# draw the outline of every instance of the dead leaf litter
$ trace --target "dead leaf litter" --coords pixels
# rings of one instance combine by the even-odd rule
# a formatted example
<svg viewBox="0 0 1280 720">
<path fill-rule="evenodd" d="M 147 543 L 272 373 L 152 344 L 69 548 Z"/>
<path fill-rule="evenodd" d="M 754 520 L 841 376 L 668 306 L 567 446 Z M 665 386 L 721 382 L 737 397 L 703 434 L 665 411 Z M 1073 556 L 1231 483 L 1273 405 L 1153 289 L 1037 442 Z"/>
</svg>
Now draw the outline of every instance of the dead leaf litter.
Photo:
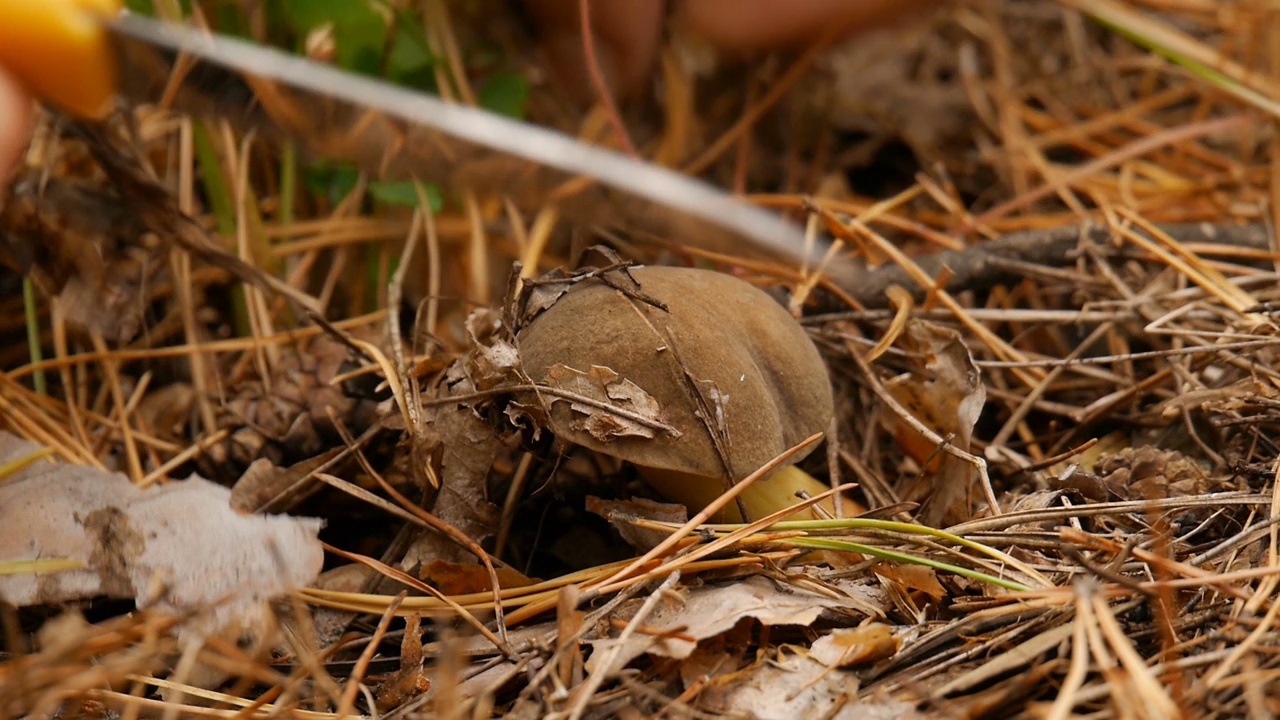
<svg viewBox="0 0 1280 720">
<path fill-rule="evenodd" d="M 529 30 L 505 5 L 431 3 L 421 12 L 374 13 L 394 61 L 430 54 L 415 79 L 456 102 L 488 102 L 519 86 L 528 119 L 607 146 L 621 123 L 641 156 L 687 171 L 800 221 L 835 246 L 829 259 L 800 264 L 758 257 L 714 239 L 669 234 L 671 216 L 538 167 L 497 167 L 434 138 L 385 156 L 388 173 L 429 155 L 449 160 L 419 184 L 309 157 L 272 139 L 142 106 L 95 127 L 46 117 L 14 182 L 0 194 L 0 263 L 23 272 L 0 275 L 0 717 L 396 717 L 1263 718 L 1280 714 L 1277 494 L 1280 416 L 1275 219 L 1276 10 L 1254 2 L 1218 6 L 1103 0 L 960 0 L 909 26 L 820 48 L 715 61 L 675 23 L 653 89 L 611 118 L 569 105 L 533 68 Z M 314 133 L 336 151 L 400 132 L 383 117 L 361 138 L 319 116 Z M 249 6 L 218 0 L 215 27 Z M 406 28 L 422 28 L 421 46 L 400 44 Z M 772 473 L 757 470 L 798 448 Z M 323 27 L 306 47 L 326 48 Z"/>
</svg>

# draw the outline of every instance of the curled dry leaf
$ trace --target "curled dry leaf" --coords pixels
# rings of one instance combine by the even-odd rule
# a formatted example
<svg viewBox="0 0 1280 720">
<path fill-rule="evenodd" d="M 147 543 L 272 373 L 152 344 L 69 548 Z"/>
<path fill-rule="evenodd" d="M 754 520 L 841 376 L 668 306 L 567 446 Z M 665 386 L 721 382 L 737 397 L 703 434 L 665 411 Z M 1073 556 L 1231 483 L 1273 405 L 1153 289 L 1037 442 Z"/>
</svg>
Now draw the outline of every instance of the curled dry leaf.
<svg viewBox="0 0 1280 720">
<path fill-rule="evenodd" d="M 1002 509 L 1006 514 L 1019 513 L 1033 513 L 1063 506 L 1066 489 L 1054 489 L 1052 490 L 1037 490 L 1013 497 L 1002 504 Z M 1083 494 L 1097 492 L 1091 499 L 1106 501 L 1107 497 L 1096 477 L 1086 473 L 1076 472 L 1068 479 L 1073 482 L 1063 486 Z M 1060 522 L 1056 518 L 1050 519 L 1038 518 L 1037 522 L 1022 523 L 1010 525 L 1009 532 L 1043 530 L 1054 531 Z M 1087 487 L 1082 481 L 1092 480 Z"/>
<path fill-rule="evenodd" d="M 466 320 L 466 328 L 470 344 L 470 350 L 457 360 L 455 377 L 460 371 L 476 390 L 487 390 L 514 379 L 519 363 L 519 353 L 509 339 L 509 335 L 498 312 L 482 307 L 471 313 Z"/>
<path fill-rule="evenodd" d="M 477 392 L 515 381 L 519 360 L 515 347 L 506 339 L 507 333 L 499 314 L 489 309 L 480 309 L 469 315 L 466 325 L 471 347 L 445 370 L 442 382 L 435 387 L 436 399 L 458 398 L 457 402 L 436 403 L 423 408 L 428 427 L 422 429 L 429 435 L 414 441 L 428 448 L 439 473 L 440 484 L 431 509 L 438 519 L 452 526 L 480 544 L 493 533 L 497 523 L 497 508 L 488 498 L 487 480 L 490 469 L 501 448 L 501 441 L 494 423 L 481 414 L 486 401 L 474 398 Z M 411 571 L 438 561 L 463 563 L 475 560 L 472 554 L 435 531 L 423 531 L 410 547 L 402 561 L 403 569 Z"/>
<path fill-rule="evenodd" d="M 486 592 L 492 589 L 491 579 L 485 567 L 476 563 L 462 564 L 441 561 L 435 561 L 422 568 L 419 573 L 420 579 L 446 595 L 461 595 Z M 500 566 L 495 568 L 500 588 L 524 587 L 537 582 L 517 570 L 507 566 Z"/>
<path fill-rule="evenodd" d="M 830 631 L 815 641 L 809 652 L 810 657 L 832 668 L 842 668 L 873 663 L 890 657 L 897 652 L 900 644 L 898 638 L 894 636 L 892 627 L 883 623 L 875 622 L 855 628 L 839 628 Z"/>
<path fill-rule="evenodd" d="M 16 605 L 57 604 L 101 595 L 135 599 L 139 606 L 198 615 L 183 629 L 183 636 L 195 639 L 212 633 L 255 634 L 270 619 L 264 601 L 312 581 L 322 568 L 323 552 L 317 536 L 322 523 L 315 519 L 240 514 L 231 509 L 228 489 L 197 477 L 142 492 L 121 475 L 70 464 L 40 462 L 0 481 L 0 562 L 67 557 L 82 564 L 84 569 L 53 574 L 0 576 L 0 599 Z M 39 447 L 0 432 L 0 464 L 34 452 Z"/>
<path fill-rule="evenodd" d="M 553 306 L 571 287 L 571 278 L 557 267 L 533 281 L 526 280 L 524 284 L 524 290 L 520 299 L 522 304 L 520 320 L 521 325 L 526 324 L 539 314 Z"/>
<path fill-rule="evenodd" d="M 913 317 L 909 322 L 898 344 L 917 365 L 913 374 L 887 386 L 891 394 L 923 424 L 961 450 L 968 450 L 973 429 L 985 404 L 986 394 L 979 370 L 959 333 L 952 329 Z M 918 519 L 927 525 L 951 524 L 968 519 L 976 496 L 976 474 L 971 464 L 950 454 L 938 452 L 934 444 L 900 418 L 890 420 L 900 445 L 920 462 L 929 462 L 919 480 L 903 490 L 903 500 L 923 502 Z"/>
<path fill-rule="evenodd" d="M 381 680 L 374 692 L 379 712 L 387 712 L 430 690 L 432 686 L 430 675 L 423 666 L 424 658 L 421 629 L 421 616 L 411 614 L 406 620 L 406 627 L 401 641 L 400 668 Z"/>
<path fill-rule="evenodd" d="M 858 697 L 859 682 L 852 674 L 835 671 L 814 660 L 800 655 L 785 655 L 776 659 L 761 660 L 750 668 L 735 674 L 726 682 L 709 683 L 707 691 L 699 695 L 699 708 L 727 715 L 752 717 L 758 720 L 795 720 L 799 718 L 830 718 L 834 720 L 923 720 L 927 717 L 948 717 L 927 715 L 916 710 L 915 703 Z"/>
<path fill-rule="evenodd" d="M 431 509 L 438 519 L 454 527 L 476 542 L 482 542 L 494 533 L 498 515 L 496 506 L 488 499 L 487 480 L 489 471 L 501 448 L 500 440 L 491 424 L 479 416 L 469 405 L 459 403 L 431 408 L 428 417 L 435 435 L 432 439 L 439 469 L 440 486 Z M 409 570 L 441 560 L 449 562 L 468 562 L 475 559 L 472 554 L 435 531 L 424 530 L 408 551 L 403 562 L 404 569 Z M 453 390 L 458 394 L 464 394 L 473 388 L 469 381 L 463 380 Z"/>
<path fill-rule="evenodd" d="M 0 259 L 7 258 L 28 274 L 43 293 L 59 298 L 62 311 L 73 325 L 108 338 L 125 341 L 135 336 L 141 328 L 149 291 L 158 270 L 166 267 L 164 248 L 139 220 L 131 214 L 112 190 L 96 190 L 56 178 L 44 178 L 43 168 L 29 173 L 14 183 L 10 196 L 0 203 Z"/>
<path fill-rule="evenodd" d="M 637 526 L 634 521 L 642 519 L 682 525 L 688 521 L 688 511 L 683 505 L 663 503 L 643 498 L 637 498 L 630 500 L 605 500 L 592 496 L 587 498 L 586 511 L 604 518 L 617 530 L 624 540 L 639 550 L 646 551 L 656 546 L 668 538 L 669 534 L 661 531 Z"/>
<path fill-rule="evenodd" d="M 898 585 L 905 591 L 922 591 L 935 601 L 939 600 L 946 596 L 947 592 L 939 581 L 935 570 L 921 565 L 901 564 L 882 562 L 873 566 L 873 571 L 878 575 Z"/>
<path fill-rule="evenodd" d="M 826 610 L 858 611 L 858 603 L 853 600 L 819 594 L 801 588 L 783 587 L 763 577 L 757 576 L 735 583 L 689 589 L 682 601 L 669 601 L 658 607 L 645 621 L 646 626 L 659 632 L 651 635 L 633 636 L 617 656 L 616 665 L 622 667 L 643 653 L 678 659 L 686 658 L 695 650 L 698 641 L 717 636 L 730 630 L 741 620 L 751 618 L 765 625 L 809 626 Z M 588 671 L 592 671 L 607 649 L 615 645 L 618 640 L 607 638 L 591 642 L 595 650 L 587 664 Z"/>
<path fill-rule="evenodd" d="M 586 372 L 558 363 L 547 369 L 544 380 L 547 386 L 569 392 L 575 395 L 600 402 L 603 406 L 588 404 L 561 396 L 549 395 L 546 400 L 553 407 L 558 402 L 568 403 L 570 410 L 580 416 L 569 424 L 574 430 L 587 433 L 599 442 L 608 442 L 618 438 L 632 436 L 652 439 L 655 434 L 654 426 L 662 424 L 658 402 L 641 387 L 606 366 L 592 365 Z M 642 424 L 637 418 L 651 421 L 649 425 Z M 616 411 L 621 410 L 628 414 L 622 414 Z"/>
<path fill-rule="evenodd" d="M 335 448 L 286 468 L 280 467 L 264 458 L 253 461 L 231 489 L 231 506 L 239 512 L 275 512 L 289 509 L 323 487 L 321 483 L 309 480 L 316 470 L 332 460 L 342 452 L 342 448 Z"/>
</svg>

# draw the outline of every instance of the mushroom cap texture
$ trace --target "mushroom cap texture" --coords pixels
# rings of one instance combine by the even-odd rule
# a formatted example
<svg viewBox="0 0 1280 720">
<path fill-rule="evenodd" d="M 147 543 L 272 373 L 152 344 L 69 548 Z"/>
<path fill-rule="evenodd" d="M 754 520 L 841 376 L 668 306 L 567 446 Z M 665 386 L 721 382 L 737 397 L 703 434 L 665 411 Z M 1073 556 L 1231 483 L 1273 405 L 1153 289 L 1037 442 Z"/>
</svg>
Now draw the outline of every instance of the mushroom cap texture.
<svg viewBox="0 0 1280 720">
<path fill-rule="evenodd" d="M 653 437 L 625 436 L 600 439 L 583 429 L 583 414 L 545 393 L 551 431 L 560 438 L 639 465 L 721 478 L 727 474 L 703 414 L 716 415 L 717 404 L 707 403 L 711 413 L 700 413 L 699 393 L 706 399 L 710 382 L 720 393 L 723 422 L 710 421 L 721 434 L 729 461 L 728 476 L 738 481 L 813 433 L 825 431 L 833 415 L 832 389 L 825 364 L 801 325 L 767 293 L 733 276 L 708 270 L 657 266 L 634 268 L 630 271 L 644 294 L 667 305 L 667 312 L 592 279 L 577 283 L 518 333 L 517 342 L 524 371 L 537 384 L 549 383 L 548 371 L 560 363 L 585 373 L 594 365 L 607 367 L 653 396 L 660 409 L 660 419 L 680 431 L 678 439 L 658 429 Z M 681 368 L 681 359 L 690 377 L 701 382 L 699 392 Z"/>
</svg>

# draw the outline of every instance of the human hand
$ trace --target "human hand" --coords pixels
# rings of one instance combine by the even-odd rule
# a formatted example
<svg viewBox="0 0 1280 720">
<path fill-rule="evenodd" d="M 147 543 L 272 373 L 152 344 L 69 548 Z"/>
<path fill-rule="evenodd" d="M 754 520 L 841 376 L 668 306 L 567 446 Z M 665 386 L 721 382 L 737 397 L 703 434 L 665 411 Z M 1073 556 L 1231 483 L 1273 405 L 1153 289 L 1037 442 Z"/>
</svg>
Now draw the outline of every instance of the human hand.
<svg viewBox="0 0 1280 720">
<path fill-rule="evenodd" d="M 32 131 L 34 120 L 34 110 L 31 98 L 7 73 L 0 71 L 0 183 L 7 182 L 26 147 Z"/>
<path fill-rule="evenodd" d="M 833 26 L 848 34 L 905 16 L 936 1 L 929 0 L 683 0 L 678 7 L 691 29 L 717 48 L 730 53 L 781 48 L 815 38 Z M 648 81 L 661 38 L 667 0 L 628 0 L 624 2 L 596 2 L 591 7 L 592 30 L 598 38 L 597 61 L 616 94 L 625 96 L 636 91 Z M 590 86 L 582 58 L 582 38 L 578 20 L 579 0 L 525 0 L 544 29 L 544 47 L 555 70 L 568 87 L 589 90 Z M 0 181 L 9 178 L 32 132 L 34 110 L 30 97 L 8 74 L 0 71 Z"/>
<path fill-rule="evenodd" d="M 722 52 L 735 53 L 779 49 L 814 40 L 832 27 L 848 35 L 906 17 L 937 2 L 928 0 L 685 0 L 676 5 L 689 28 Z M 659 46 L 667 0 L 593 1 L 590 10 L 597 62 L 615 94 L 625 96 L 641 89 L 649 80 Z M 591 86 L 583 58 L 583 45 L 579 21 L 579 0 L 525 0 L 543 31 L 543 47 L 554 71 L 565 86 L 589 99 Z"/>
</svg>

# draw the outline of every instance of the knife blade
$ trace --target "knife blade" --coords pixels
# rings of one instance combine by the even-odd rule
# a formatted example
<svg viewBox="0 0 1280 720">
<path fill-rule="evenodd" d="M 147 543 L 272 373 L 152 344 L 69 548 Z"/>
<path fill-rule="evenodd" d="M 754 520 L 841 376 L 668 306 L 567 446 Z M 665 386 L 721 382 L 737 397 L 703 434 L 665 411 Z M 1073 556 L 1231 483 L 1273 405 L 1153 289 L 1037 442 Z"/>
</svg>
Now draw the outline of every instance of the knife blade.
<svg viewBox="0 0 1280 720">
<path fill-rule="evenodd" d="M 272 48 L 126 12 L 105 21 L 121 66 L 119 93 L 134 103 L 152 103 L 206 118 L 225 118 L 237 127 L 297 141 L 317 157 L 350 161 L 379 178 L 411 179 L 507 195 L 522 209 L 534 209 L 553 201 L 563 217 L 578 223 L 622 227 L 681 244 L 740 254 L 763 254 L 792 261 L 815 261 L 825 251 L 821 243 L 807 243 L 799 227 L 775 213 L 751 205 L 706 182 L 584 142 L 557 131 L 510 119 L 482 109 L 453 103 Z"/>
</svg>

